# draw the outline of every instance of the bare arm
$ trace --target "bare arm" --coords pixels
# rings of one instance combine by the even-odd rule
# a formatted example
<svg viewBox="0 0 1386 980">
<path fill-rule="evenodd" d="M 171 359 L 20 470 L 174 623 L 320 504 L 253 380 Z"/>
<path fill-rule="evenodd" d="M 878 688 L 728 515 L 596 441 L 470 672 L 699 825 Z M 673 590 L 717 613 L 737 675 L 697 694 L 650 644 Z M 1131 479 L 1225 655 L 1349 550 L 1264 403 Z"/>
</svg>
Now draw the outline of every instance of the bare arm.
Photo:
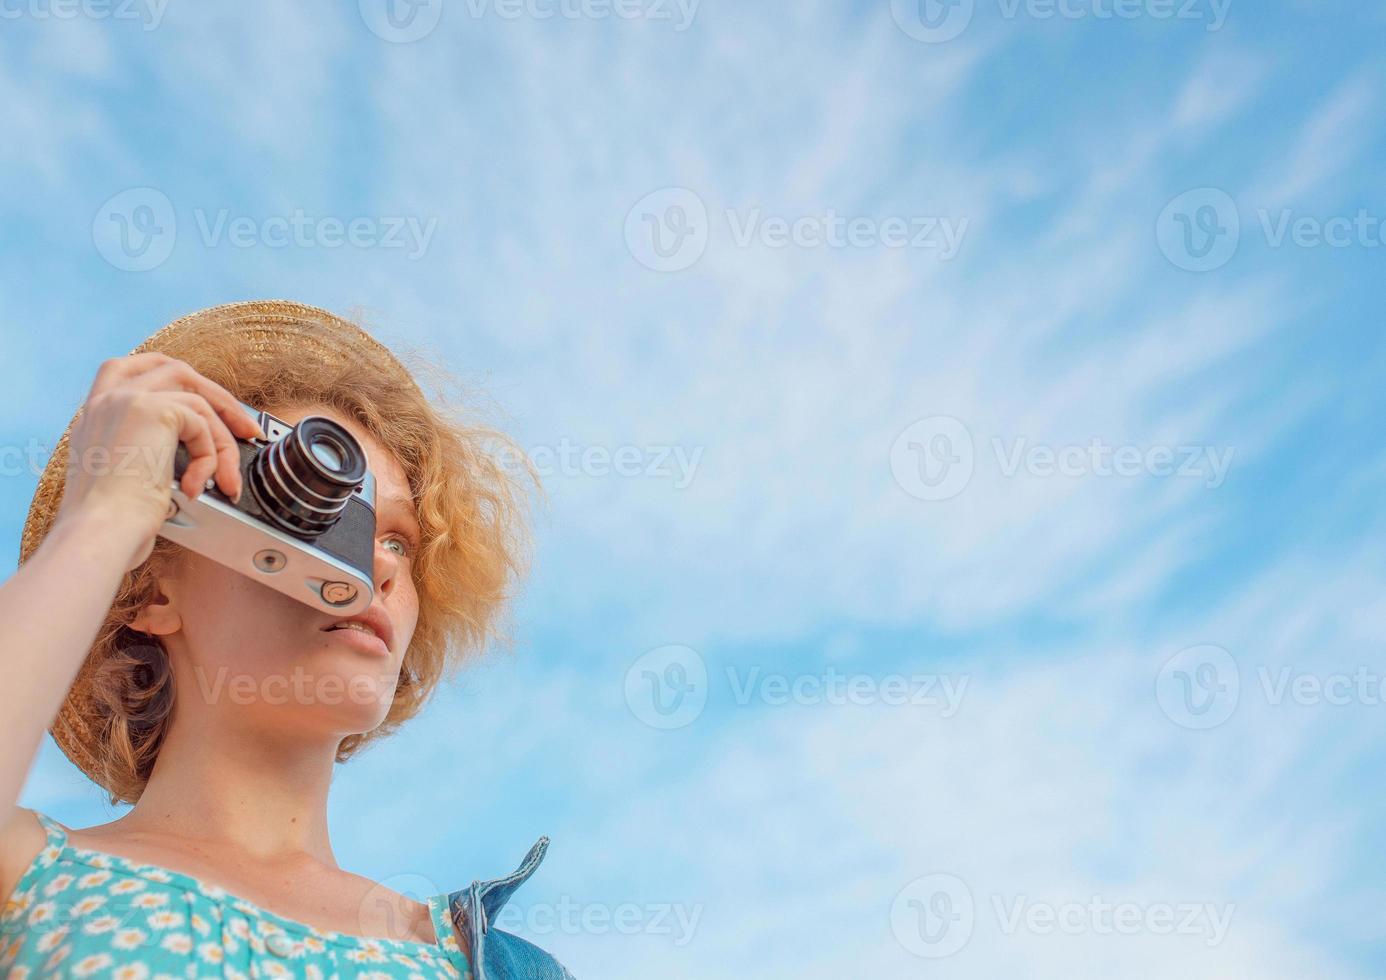
<svg viewBox="0 0 1386 980">
<path fill-rule="evenodd" d="M 15 805 L 42 736 L 52 721 L 99 629 L 126 569 L 142 543 L 123 522 L 104 520 L 93 510 L 56 523 L 40 548 L 0 589 L 0 621 L 5 624 L 4 684 L 0 684 L 0 716 L 7 719 L 8 736 L 0 753 L 0 799 L 8 808 Z"/>
<path fill-rule="evenodd" d="M 8 896 L 25 864 L 37 853 L 34 819 L 18 811 L 17 802 L 42 737 L 52 723 L 107 614 L 125 573 L 147 559 L 171 498 L 173 451 L 183 441 L 191 457 L 180 488 L 193 497 L 213 474 L 224 491 L 234 497 L 242 489 L 235 438 L 263 434 L 228 392 L 180 361 L 152 352 L 103 363 L 69 439 L 69 464 L 61 507 L 40 547 L 0 589 L 0 623 L 5 624 L 0 656 L 0 717 L 6 720 L 6 738 L 0 741 L 0 896 Z M 84 459 L 141 459 L 133 466 L 85 466 Z M 137 454 L 120 454 L 128 446 L 142 450 Z"/>
</svg>

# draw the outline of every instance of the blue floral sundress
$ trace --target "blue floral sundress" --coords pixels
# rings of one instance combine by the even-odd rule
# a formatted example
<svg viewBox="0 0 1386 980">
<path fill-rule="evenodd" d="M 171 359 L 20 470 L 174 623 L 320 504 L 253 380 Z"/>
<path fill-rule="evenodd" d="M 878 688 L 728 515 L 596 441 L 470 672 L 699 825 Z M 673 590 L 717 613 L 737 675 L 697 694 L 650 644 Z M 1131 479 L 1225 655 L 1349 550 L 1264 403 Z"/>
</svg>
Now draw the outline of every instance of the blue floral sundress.
<svg viewBox="0 0 1386 980">
<path fill-rule="evenodd" d="M 356 936 L 326 931 L 281 916 L 187 874 L 72 845 L 64 827 L 42 812 L 33 811 L 45 830 L 48 841 L 20 878 L 0 915 L 0 975 L 15 980 L 56 976 L 113 978 L 120 980 L 197 980 L 201 978 L 304 977 L 313 980 L 363 980 L 455 978 L 462 980 L 491 980 L 510 975 L 506 965 L 517 951 L 549 961 L 558 977 L 570 975 L 542 952 L 519 939 L 492 929 L 490 938 L 520 945 L 487 952 L 484 962 L 497 965 L 476 977 L 454 934 L 449 914 L 459 914 L 465 931 L 468 896 L 483 928 L 474 933 L 474 950 L 485 943 L 485 908 L 475 900 L 487 890 L 478 882 L 468 891 L 430 896 L 427 903 L 437 939 L 433 943 Z M 517 872 L 497 881 L 504 898 L 536 868 L 548 839 L 541 837 Z"/>
</svg>

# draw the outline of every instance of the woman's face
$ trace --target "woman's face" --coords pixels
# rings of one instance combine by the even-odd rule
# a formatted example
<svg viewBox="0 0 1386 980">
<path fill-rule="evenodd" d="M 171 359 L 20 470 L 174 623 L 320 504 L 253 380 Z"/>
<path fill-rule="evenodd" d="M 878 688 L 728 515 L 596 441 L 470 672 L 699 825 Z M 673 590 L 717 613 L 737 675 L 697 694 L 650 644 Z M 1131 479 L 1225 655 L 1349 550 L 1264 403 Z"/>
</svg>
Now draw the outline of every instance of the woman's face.
<svg viewBox="0 0 1386 980">
<path fill-rule="evenodd" d="M 381 652 L 367 636 L 326 629 L 343 618 L 314 608 L 197 553 L 184 550 L 177 568 L 162 582 L 167 603 L 150 606 L 136 624 L 160 635 L 172 660 L 175 680 L 174 725 L 240 728 L 336 742 L 346 735 L 371 731 L 386 717 L 418 617 L 418 599 L 412 572 L 421 537 L 408 483 L 400 463 L 361 426 L 323 405 L 272 411 L 289 424 L 311 415 L 325 415 L 346 427 L 361 443 L 376 481 L 376 529 L 373 606 L 384 614 L 392 628 L 387 652 Z"/>
</svg>

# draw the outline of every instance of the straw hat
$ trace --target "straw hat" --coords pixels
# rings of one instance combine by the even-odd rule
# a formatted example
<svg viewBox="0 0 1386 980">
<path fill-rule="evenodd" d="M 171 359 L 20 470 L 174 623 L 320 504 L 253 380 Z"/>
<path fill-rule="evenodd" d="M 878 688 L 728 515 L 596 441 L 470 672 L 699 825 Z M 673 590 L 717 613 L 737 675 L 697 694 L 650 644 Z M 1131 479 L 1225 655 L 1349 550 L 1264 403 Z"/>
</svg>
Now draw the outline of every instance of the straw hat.
<svg viewBox="0 0 1386 980">
<path fill-rule="evenodd" d="M 418 388 L 412 377 L 391 351 L 358 326 L 321 309 L 289 301 L 269 300 L 233 303 L 205 309 L 175 320 L 143 341 L 131 354 L 154 350 L 195 363 L 195 350 L 211 336 L 236 339 L 241 365 L 276 360 L 290 352 L 296 360 L 320 361 L 325 370 L 363 363 L 398 379 L 401 385 Z M 98 665 L 94 651 L 82 665 L 49 731 L 68 758 L 92 780 L 102 785 L 90 720 L 97 717 L 91 694 L 91 680 Z M 47 534 L 61 501 L 67 469 L 70 432 L 83 411 L 80 407 L 52 452 L 40 478 L 22 531 L 19 562 L 27 561 Z"/>
</svg>

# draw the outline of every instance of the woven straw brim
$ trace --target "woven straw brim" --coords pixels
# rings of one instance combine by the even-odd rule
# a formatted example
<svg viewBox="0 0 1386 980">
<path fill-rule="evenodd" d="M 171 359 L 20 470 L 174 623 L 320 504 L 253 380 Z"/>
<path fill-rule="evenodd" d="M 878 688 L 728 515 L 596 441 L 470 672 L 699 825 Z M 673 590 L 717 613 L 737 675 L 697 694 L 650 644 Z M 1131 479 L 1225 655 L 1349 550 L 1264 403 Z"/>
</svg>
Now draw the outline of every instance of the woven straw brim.
<svg viewBox="0 0 1386 980">
<path fill-rule="evenodd" d="M 249 366 L 261 360 L 279 364 L 286 355 L 331 369 L 365 363 L 396 378 L 401 385 L 418 388 L 411 375 L 390 350 L 357 325 L 318 308 L 287 301 L 271 300 L 234 303 L 205 309 L 180 318 L 157 331 L 130 352 L 159 351 L 176 358 L 194 362 L 193 352 L 214 333 L 221 338 L 234 338 L 238 361 Z M 83 662 L 50 730 L 57 744 L 72 762 L 92 780 L 107 789 L 99 762 L 99 741 L 92 723 L 98 717 L 92 695 L 92 678 L 100 665 L 94 649 Z M 78 409 L 55 447 L 41 475 L 22 531 L 19 562 L 24 563 L 37 549 L 50 529 L 60 504 L 66 478 L 70 433 L 82 412 Z"/>
</svg>

